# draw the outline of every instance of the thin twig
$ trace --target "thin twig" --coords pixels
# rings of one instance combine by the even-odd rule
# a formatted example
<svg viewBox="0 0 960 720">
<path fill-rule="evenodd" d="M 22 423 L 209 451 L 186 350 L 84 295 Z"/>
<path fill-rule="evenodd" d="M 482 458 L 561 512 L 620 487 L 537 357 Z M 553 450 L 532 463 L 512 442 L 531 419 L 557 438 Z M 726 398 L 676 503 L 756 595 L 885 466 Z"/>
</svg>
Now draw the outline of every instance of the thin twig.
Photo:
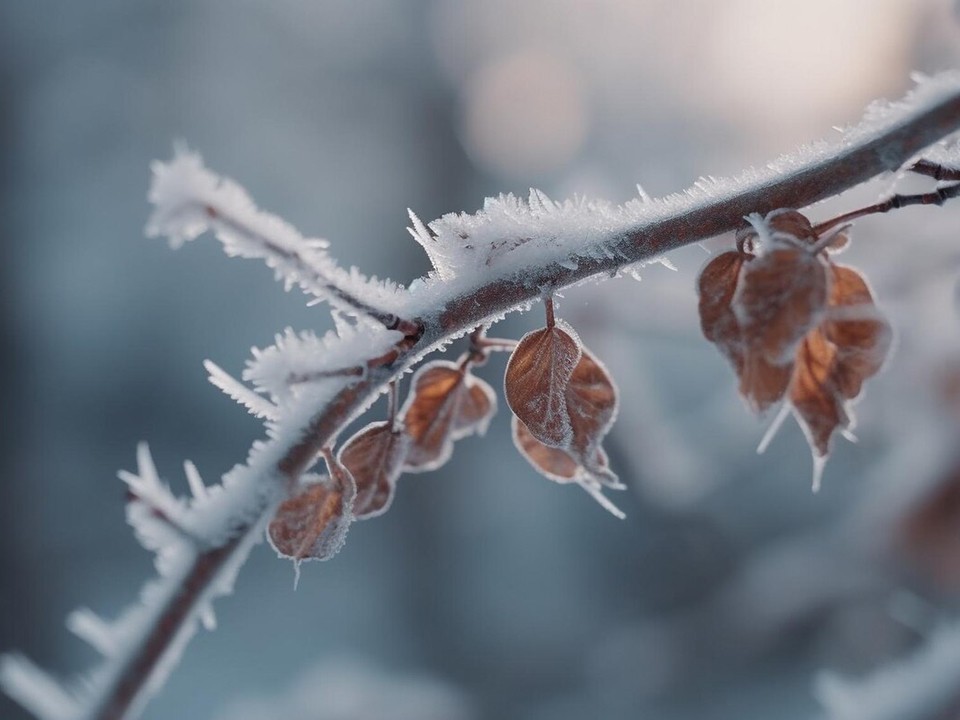
<svg viewBox="0 0 960 720">
<path fill-rule="evenodd" d="M 363 367 L 359 366 L 352 366 L 348 367 L 328 370 L 320 370 L 301 373 L 290 373 L 285 380 L 288 385 L 292 385 L 301 384 L 339 377 L 362 377 L 365 371 Z"/>
<path fill-rule="evenodd" d="M 387 421 L 392 429 L 396 429 L 397 425 L 397 417 L 399 406 L 399 398 L 398 381 L 389 383 L 387 397 Z"/>
<path fill-rule="evenodd" d="M 482 337 L 477 340 L 477 346 L 483 350 L 492 351 L 511 352 L 516 348 L 518 341 L 507 338 L 494 338 Z"/>
<path fill-rule="evenodd" d="M 912 172 L 929 177 L 939 181 L 960 181 L 960 169 L 945 167 L 947 166 L 927 160 L 921 159 L 908 169 Z"/>
<path fill-rule="evenodd" d="M 907 195 L 896 194 L 878 203 L 846 213 L 814 226 L 814 230 L 818 236 L 836 226 L 867 215 L 885 213 L 895 209 L 918 205 L 932 205 L 941 206 L 948 200 L 960 196 L 960 182 L 944 186 L 927 193 Z"/>
</svg>

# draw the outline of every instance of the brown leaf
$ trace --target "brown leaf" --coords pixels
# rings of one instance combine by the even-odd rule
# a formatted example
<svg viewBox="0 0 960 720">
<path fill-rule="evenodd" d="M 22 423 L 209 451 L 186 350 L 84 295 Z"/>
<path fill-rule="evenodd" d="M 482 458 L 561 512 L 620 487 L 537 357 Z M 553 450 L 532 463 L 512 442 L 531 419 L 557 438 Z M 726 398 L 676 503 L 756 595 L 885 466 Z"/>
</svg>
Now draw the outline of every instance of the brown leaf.
<svg viewBox="0 0 960 720">
<path fill-rule="evenodd" d="M 706 339 L 715 344 L 733 365 L 738 375 L 742 373 L 744 358 L 740 328 L 735 314 L 732 308 L 732 301 L 737 287 L 740 271 L 747 256 L 739 252 L 731 251 L 720 254 L 707 263 L 698 277 L 699 314 L 702 332 Z"/>
<path fill-rule="evenodd" d="M 599 479 L 616 483 L 616 477 L 606 466 L 597 464 L 597 453 L 616 416 L 618 405 L 618 391 L 606 369 L 590 352 L 583 348 L 581 357 L 571 376 L 565 393 L 567 413 L 572 430 L 572 437 L 568 449 L 584 468 Z"/>
<path fill-rule="evenodd" d="M 828 276 L 825 262 L 818 256 L 802 248 L 775 246 L 744 265 L 733 306 L 748 353 L 760 352 L 768 363 L 776 365 L 789 365 L 799 341 L 819 323 L 826 305 L 828 292 Z"/>
<path fill-rule="evenodd" d="M 736 292 L 741 269 L 751 256 L 735 251 L 720 254 L 711 260 L 702 270 L 698 279 L 699 309 L 702 330 L 705 337 L 716 345 L 731 363 L 739 379 L 739 392 L 753 411 L 763 412 L 781 399 L 788 386 L 793 365 L 771 364 L 759 350 L 748 352 L 732 303 Z"/>
<path fill-rule="evenodd" d="M 841 265 L 831 265 L 832 283 L 827 313 L 822 326 L 825 337 L 837 347 L 837 357 L 833 383 L 846 399 L 853 399 L 860 394 L 863 382 L 880 370 L 889 352 L 892 342 L 892 330 L 888 322 L 878 311 L 865 278 L 852 267 Z"/>
<path fill-rule="evenodd" d="M 356 482 L 357 492 L 353 507 L 354 516 L 357 520 L 375 517 L 385 512 L 389 507 L 393 498 L 397 479 L 401 473 L 410 442 L 409 437 L 402 431 L 392 429 L 392 423 L 382 421 L 371 423 L 356 433 L 342 447 L 338 456 L 339 461 L 351 474 Z"/>
<path fill-rule="evenodd" d="M 794 239 L 806 244 L 814 244 L 817 240 L 817 236 L 808 218 L 798 211 L 793 209 L 778 209 L 768 213 L 765 219 L 772 234 L 784 236 L 788 239 Z"/>
<path fill-rule="evenodd" d="M 355 493 L 352 484 L 340 486 L 328 477 L 302 488 L 292 497 L 280 504 L 268 529 L 268 536 L 273 547 L 280 554 L 299 562 L 305 560 L 326 560 L 336 554 L 343 545 L 349 525 L 353 518 L 351 508 Z"/>
<path fill-rule="evenodd" d="M 583 470 L 577 460 L 564 450 L 547 446 L 537 440 L 517 417 L 512 416 L 512 427 L 514 443 L 524 458 L 541 474 L 551 480 L 561 483 L 576 482 Z M 606 467 L 608 462 L 606 455 L 602 448 L 597 448 L 594 464 L 601 467 Z"/>
<path fill-rule="evenodd" d="M 462 396 L 460 406 L 454 422 L 454 440 L 470 434 L 484 435 L 496 410 L 496 394 L 492 387 L 483 380 L 468 373 L 465 379 L 466 389 Z"/>
<path fill-rule="evenodd" d="M 839 253 L 846 249 L 850 243 L 850 234 L 849 227 L 834 231 L 832 238 L 826 246 L 827 253 Z"/>
<path fill-rule="evenodd" d="M 575 332 L 564 323 L 558 321 L 555 326 L 530 332 L 521 339 L 512 353 L 506 369 L 504 387 L 507 404 L 539 441 L 553 447 L 562 447 L 570 441 L 572 430 L 567 412 L 565 395 L 568 383 L 581 356 L 581 347 Z"/>
<path fill-rule="evenodd" d="M 837 389 L 834 380 L 835 363 L 837 356 L 836 347 L 829 342 L 819 329 L 810 332 L 798 349 L 793 380 L 790 389 L 790 401 L 795 409 L 801 425 L 804 429 L 815 455 L 819 457 L 826 457 L 829 452 L 829 442 L 834 430 L 849 425 L 849 418 L 844 398 Z"/>
<path fill-rule="evenodd" d="M 445 361 L 434 361 L 424 365 L 415 375 L 412 381 L 412 392 L 406 403 L 402 414 L 406 433 L 411 441 L 403 466 L 404 470 L 418 472 L 436 469 L 445 463 L 452 453 L 453 441 L 474 433 L 483 434 L 496 408 L 495 395 L 487 383 L 469 374 L 463 364 L 456 364 Z"/>
<path fill-rule="evenodd" d="M 770 363 L 762 353 L 754 351 L 745 355 L 739 376 L 739 392 L 752 410 L 757 413 L 763 413 L 776 403 L 781 400 L 788 388 L 794 368 L 793 363 L 778 365 Z"/>
</svg>

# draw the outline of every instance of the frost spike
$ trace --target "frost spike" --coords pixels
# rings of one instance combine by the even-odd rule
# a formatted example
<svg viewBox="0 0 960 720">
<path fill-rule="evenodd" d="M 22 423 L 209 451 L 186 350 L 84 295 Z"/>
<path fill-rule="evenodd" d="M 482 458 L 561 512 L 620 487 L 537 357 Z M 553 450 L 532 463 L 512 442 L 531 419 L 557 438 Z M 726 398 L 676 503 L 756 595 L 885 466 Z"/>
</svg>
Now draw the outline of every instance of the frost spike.
<svg viewBox="0 0 960 720">
<path fill-rule="evenodd" d="M 189 488 L 194 499 L 199 500 L 208 497 L 208 490 L 199 472 L 193 462 L 189 460 L 184 460 L 184 472 L 187 479 Z"/>
<path fill-rule="evenodd" d="M 5 693 L 40 720 L 73 720 L 81 715 L 82 709 L 79 699 L 65 689 L 62 684 L 21 654 L 10 654 L 0 657 L 0 683 Z"/>
<path fill-rule="evenodd" d="M 130 492 L 138 499 L 162 515 L 164 520 L 178 527 L 179 519 L 184 507 L 183 503 L 171 493 L 168 487 L 162 483 L 155 466 L 147 442 L 140 442 L 137 447 L 137 458 L 138 470 L 137 475 L 123 469 L 116 474 L 130 488 Z"/>
<path fill-rule="evenodd" d="M 582 488 L 603 508 L 609 512 L 615 517 L 622 520 L 626 518 L 626 514 L 621 510 L 608 498 L 603 493 L 600 484 L 588 479 L 579 481 L 578 484 Z"/>
<path fill-rule="evenodd" d="M 407 228 L 412 237 L 426 249 L 429 251 L 429 246 L 434 242 L 434 238 L 427 227 L 414 212 L 413 210 L 408 208 L 408 214 L 413 226 Z"/>
<path fill-rule="evenodd" d="M 77 636 L 83 640 L 105 657 L 111 657 L 116 651 L 118 647 L 118 641 L 114 627 L 87 608 L 78 608 L 70 613 L 66 620 L 67 628 Z"/>
<path fill-rule="evenodd" d="M 250 413 L 257 417 L 275 421 L 279 418 L 279 409 L 266 398 L 258 394 L 227 373 L 211 360 L 205 360 L 203 364 L 208 373 L 210 383 L 222 391 L 234 400 L 245 407 Z"/>
<path fill-rule="evenodd" d="M 217 618 L 213 607 L 211 603 L 206 603 L 198 608 L 198 617 L 204 629 L 210 632 L 214 631 L 217 627 Z"/>
</svg>

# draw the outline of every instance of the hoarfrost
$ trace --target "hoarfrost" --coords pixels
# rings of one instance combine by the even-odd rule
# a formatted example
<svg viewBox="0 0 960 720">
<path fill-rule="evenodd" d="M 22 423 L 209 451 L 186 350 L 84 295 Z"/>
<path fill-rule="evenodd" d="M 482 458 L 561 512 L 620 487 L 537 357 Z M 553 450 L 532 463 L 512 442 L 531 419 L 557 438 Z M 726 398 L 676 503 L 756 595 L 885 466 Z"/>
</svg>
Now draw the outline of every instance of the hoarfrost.
<svg viewBox="0 0 960 720">
<path fill-rule="evenodd" d="M 298 285 L 306 292 L 323 299 L 352 314 L 357 314 L 357 303 L 345 300 L 345 295 L 373 308 L 396 307 L 401 296 L 395 283 L 364 277 L 355 267 L 348 270 L 339 267 L 327 253 L 328 243 L 324 240 L 303 237 L 293 226 L 276 216 L 259 210 L 245 190 L 232 180 L 220 177 L 206 168 L 198 154 L 178 146 L 170 163 L 154 162 L 153 178 L 148 198 L 155 207 L 145 230 L 149 236 L 166 236 L 175 248 L 209 230 L 214 231 L 229 256 L 263 259 L 287 288 Z"/>
<path fill-rule="evenodd" d="M 210 360 L 206 360 L 203 365 L 209 374 L 209 379 L 211 383 L 237 402 L 245 407 L 254 416 L 271 420 L 278 419 L 278 408 L 267 399 L 253 391 L 231 376 Z"/>
<path fill-rule="evenodd" d="M 289 402 L 303 386 L 334 377 L 339 373 L 363 373 L 365 360 L 379 357 L 388 352 L 404 336 L 400 332 L 386 329 L 381 325 L 373 323 L 349 324 L 341 322 L 336 330 L 332 330 L 320 337 L 309 331 L 296 333 L 289 327 L 275 337 L 275 345 L 262 349 L 254 348 L 242 376 L 244 381 L 253 383 L 258 391 L 269 393 L 276 403 L 282 406 Z"/>
<path fill-rule="evenodd" d="M 11 654 L 0 658 L 0 685 L 8 695 L 40 720 L 73 720 L 81 717 L 81 705 L 76 695 L 24 656 L 17 654 Z"/>
</svg>

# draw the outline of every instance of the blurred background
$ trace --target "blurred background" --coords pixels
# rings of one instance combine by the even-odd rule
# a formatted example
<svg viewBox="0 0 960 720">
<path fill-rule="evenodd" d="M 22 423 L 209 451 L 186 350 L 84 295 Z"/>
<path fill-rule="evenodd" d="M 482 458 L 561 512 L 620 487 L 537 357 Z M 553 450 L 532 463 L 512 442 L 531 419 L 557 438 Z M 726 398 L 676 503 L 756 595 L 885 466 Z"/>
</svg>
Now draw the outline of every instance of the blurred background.
<svg viewBox="0 0 960 720">
<path fill-rule="evenodd" d="M 182 490 L 181 461 L 190 457 L 210 482 L 243 458 L 259 424 L 208 384 L 200 362 L 208 357 L 238 376 L 252 345 L 265 346 L 282 327 L 328 329 L 329 313 L 278 287 L 259 264 L 227 260 L 212 239 L 176 251 L 143 236 L 150 162 L 169 157 L 178 138 L 203 153 L 210 168 L 239 180 L 262 207 L 283 216 L 309 235 L 327 237 L 341 263 L 406 283 L 427 271 L 426 257 L 404 230 L 409 206 L 424 220 L 480 207 L 486 195 L 538 187 L 557 199 L 579 193 L 620 202 L 634 195 L 637 182 L 652 196 L 682 190 L 702 175 L 728 176 L 855 122 L 871 99 L 901 97 L 914 70 L 933 72 L 960 64 L 960 22 L 949 0 L 686 0 L 464 0 L 93 2 L 7 0 L 0 5 L 0 277 L 3 365 L 0 506 L 0 649 L 19 649 L 63 676 L 92 665 L 96 655 L 62 626 L 68 611 L 83 604 L 110 618 L 132 601 L 153 567 L 125 524 L 119 468 L 133 468 L 136 442 L 148 439 L 162 474 Z M 655 265 L 641 274 L 566 292 L 558 309 L 609 367 L 623 392 L 620 416 L 606 447 L 629 490 L 615 498 L 629 517 L 617 522 L 575 487 L 559 487 L 536 475 L 514 451 L 503 407 L 485 439 L 459 442 L 452 462 L 436 473 L 405 477 L 388 515 L 353 526 L 345 549 L 330 563 L 306 565 L 297 591 L 291 566 L 260 546 L 240 574 L 235 594 L 218 603 L 219 630 L 199 635 L 144 717 L 228 720 L 530 719 L 819 717 L 815 680 L 823 670 L 858 678 L 922 646 L 957 607 L 960 578 L 960 339 L 957 314 L 960 204 L 944 209 L 916 208 L 859 223 L 845 261 L 865 269 L 898 331 L 898 349 L 883 375 L 867 383 L 855 445 L 838 439 L 819 494 L 810 493 L 811 460 L 801 432 L 790 420 L 764 456 L 753 452 L 767 424 L 746 412 L 724 359 L 699 336 L 693 280 L 708 256 L 698 245 L 671 255 L 676 272 Z M 812 209 L 817 220 L 871 202 L 892 187 L 889 177 Z M 541 321 L 539 311 L 501 323 L 493 334 L 517 337 Z M 505 358 L 497 357 L 479 372 L 498 388 Z M 0 698 L 0 717 L 27 717 Z"/>
</svg>

